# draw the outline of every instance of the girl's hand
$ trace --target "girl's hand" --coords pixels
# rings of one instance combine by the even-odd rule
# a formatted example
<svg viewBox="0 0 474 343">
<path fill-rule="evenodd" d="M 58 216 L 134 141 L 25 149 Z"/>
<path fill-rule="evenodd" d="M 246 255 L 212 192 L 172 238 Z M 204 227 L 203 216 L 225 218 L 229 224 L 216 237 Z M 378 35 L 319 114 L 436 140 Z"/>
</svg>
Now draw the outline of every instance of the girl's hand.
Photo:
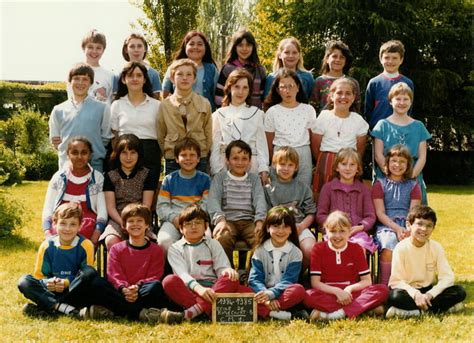
<svg viewBox="0 0 474 343">
<path fill-rule="evenodd" d="M 212 303 L 216 298 L 216 293 L 212 289 L 207 287 L 203 287 L 203 286 L 198 284 L 194 289 L 195 292 L 205 300 L 210 303 Z"/>
<path fill-rule="evenodd" d="M 238 281 L 239 279 L 239 275 L 237 271 L 231 268 L 227 268 L 223 270 L 221 274 L 222 276 L 226 276 L 232 281 Z"/>
<path fill-rule="evenodd" d="M 355 225 L 357 226 L 353 226 L 351 227 L 350 236 L 356 235 L 355 234 L 364 230 L 364 226 L 362 225 Z"/>
<path fill-rule="evenodd" d="M 280 305 L 278 300 L 274 299 L 274 300 L 269 301 L 265 303 L 265 304 L 270 311 L 279 311 L 280 309 Z"/>
<path fill-rule="evenodd" d="M 260 304 L 262 303 L 266 303 L 270 301 L 268 294 L 264 291 L 258 291 L 260 292 L 256 293 L 254 297 L 256 302 Z"/>
<path fill-rule="evenodd" d="M 261 181 L 263 186 L 268 185 L 266 184 L 270 184 L 269 173 L 265 171 L 263 172 L 261 172 L 260 175 Z"/>
<path fill-rule="evenodd" d="M 404 231 L 400 226 L 396 225 L 394 229 L 393 230 L 395 231 L 398 241 L 402 241 L 405 238 Z"/>
<path fill-rule="evenodd" d="M 60 136 L 55 136 L 51 138 L 51 142 L 56 150 L 58 149 L 59 144 L 63 143 L 62 142 L 62 140 Z"/>
<path fill-rule="evenodd" d="M 301 223 L 297 223 L 299 224 L 296 224 L 296 227 L 298 235 L 300 235 L 305 228 Z"/>
<path fill-rule="evenodd" d="M 340 289 L 339 288 L 336 292 L 337 302 L 340 304 L 344 306 L 348 305 L 352 303 L 352 294 L 344 290 Z"/>
</svg>

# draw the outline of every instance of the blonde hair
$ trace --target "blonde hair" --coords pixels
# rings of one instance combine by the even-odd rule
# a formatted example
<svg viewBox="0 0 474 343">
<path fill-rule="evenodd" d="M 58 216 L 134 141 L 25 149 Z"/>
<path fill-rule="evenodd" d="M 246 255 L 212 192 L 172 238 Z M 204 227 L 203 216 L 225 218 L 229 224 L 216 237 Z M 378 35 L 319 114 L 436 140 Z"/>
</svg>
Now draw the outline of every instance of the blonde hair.
<svg viewBox="0 0 474 343">
<path fill-rule="evenodd" d="M 344 212 L 339 210 L 335 211 L 331 212 L 326 219 L 324 223 L 324 227 L 327 231 L 329 227 L 330 228 L 344 229 L 350 231 L 350 230 L 352 226 L 351 221 L 347 213 Z"/>
<path fill-rule="evenodd" d="M 293 37 L 289 37 L 280 41 L 280 42 L 276 51 L 275 56 L 273 63 L 273 72 L 277 72 L 280 69 L 284 67 L 283 62 L 280 58 L 279 55 L 283 52 L 284 48 L 287 44 L 291 44 L 295 46 L 295 47 L 299 53 L 299 59 L 296 68 L 297 70 L 301 70 L 306 71 L 304 64 L 303 56 L 301 50 L 301 44 L 297 38 Z"/>
<path fill-rule="evenodd" d="M 350 107 L 349 111 L 355 111 L 356 107 L 355 96 L 356 96 L 357 88 L 356 84 L 350 79 L 346 77 L 342 77 L 337 79 L 332 83 L 330 87 L 329 92 L 327 107 L 331 111 L 334 107 L 334 103 L 332 99 L 332 95 L 340 84 L 346 84 L 350 86 L 352 90 L 352 92 L 354 96 L 354 100 Z"/>
<path fill-rule="evenodd" d="M 182 59 L 176 60 L 170 65 L 170 77 L 173 78 L 178 68 L 184 66 L 188 66 L 192 67 L 194 76 L 196 79 L 197 73 L 197 68 L 198 68 L 196 63 L 190 59 L 186 58 Z"/>
<path fill-rule="evenodd" d="M 400 57 L 404 59 L 405 48 L 403 43 L 399 40 L 391 40 L 382 44 L 380 48 L 379 54 L 379 58 L 381 59 L 383 54 L 386 53 L 399 53 Z"/>
<path fill-rule="evenodd" d="M 298 169 L 299 163 L 299 156 L 297 152 L 294 148 L 287 146 L 282 146 L 284 147 L 280 147 L 273 155 L 272 162 L 273 166 L 282 162 L 286 162 L 289 161 L 295 163 L 295 164 Z"/>
<path fill-rule="evenodd" d="M 362 160 L 359 154 L 355 149 L 350 147 L 346 147 L 339 150 L 333 162 L 332 168 L 334 177 L 335 177 L 339 178 L 340 176 L 339 172 L 337 171 L 337 167 L 339 163 L 343 162 L 344 160 L 348 160 L 350 159 L 354 161 L 358 165 L 357 172 L 355 176 L 356 179 L 360 179 L 363 173 L 363 167 Z"/>
<path fill-rule="evenodd" d="M 391 101 L 394 97 L 399 95 L 402 94 L 407 95 L 410 99 L 412 103 L 414 95 L 412 90 L 408 85 L 408 84 L 404 82 L 400 82 L 393 85 L 390 90 L 388 96 L 389 101 Z"/>
</svg>

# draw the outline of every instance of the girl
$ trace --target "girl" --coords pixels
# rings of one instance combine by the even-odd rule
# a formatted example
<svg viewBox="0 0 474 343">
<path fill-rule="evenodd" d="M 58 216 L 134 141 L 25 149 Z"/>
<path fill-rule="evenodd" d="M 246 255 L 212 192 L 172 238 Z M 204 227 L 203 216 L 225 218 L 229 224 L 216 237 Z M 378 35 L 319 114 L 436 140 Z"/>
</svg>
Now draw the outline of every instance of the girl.
<svg viewBox="0 0 474 343">
<path fill-rule="evenodd" d="M 328 110 L 323 110 L 317 118 L 312 142 L 313 156 L 317 162 L 313 180 L 313 189 L 315 201 L 317 201 L 323 184 L 331 180 L 333 176 L 332 170 L 333 162 L 337 152 L 342 148 L 349 147 L 356 149 L 362 159 L 367 138 L 368 124 L 361 116 L 354 111 L 354 103 L 356 88 L 354 82 L 347 78 L 341 78 L 333 82 L 330 88 Z"/>
<path fill-rule="evenodd" d="M 409 231 L 406 230 L 405 221 L 409 210 L 420 203 L 421 195 L 421 191 L 419 185 L 416 180 L 411 179 L 413 171 L 412 166 L 412 159 L 409 150 L 404 145 L 397 144 L 390 148 L 385 158 L 385 171 L 387 176 L 376 181 L 372 189 L 372 196 L 378 221 L 376 228 L 375 240 L 380 252 L 380 273 L 381 283 L 388 284 L 391 272 L 392 251 L 399 241 L 409 236 Z"/>
<path fill-rule="evenodd" d="M 90 142 L 87 138 L 80 136 L 76 136 L 70 140 L 67 149 L 68 164 L 64 170 L 57 171 L 49 182 L 44 204 L 42 216 L 42 224 L 46 238 L 56 233 L 56 229 L 54 226 L 52 218 L 54 212 L 61 204 L 69 202 L 75 202 L 80 204 L 83 213 L 83 217 L 79 233 L 90 240 L 97 246 L 99 236 L 104 229 L 107 221 L 107 213 L 104 195 L 102 191 L 104 179 L 101 172 L 93 169 L 89 164 L 92 153 L 92 146 Z"/>
<path fill-rule="evenodd" d="M 375 126 L 371 134 L 375 138 L 374 149 L 375 159 L 377 163 L 375 170 L 376 175 L 378 178 L 382 177 L 385 164 L 385 160 L 384 156 L 391 147 L 396 144 L 403 144 L 409 149 L 410 153 L 414 160 L 414 164 L 412 174 L 409 178 L 416 178 L 421 188 L 422 194 L 422 204 L 427 204 L 427 200 L 426 185 L 423 179 L 422 171 L 426 162 L 427 148 L 427 140 L 431 139 L 431 135 L 427 130 L 423 123 L 410 117 L 408 113 L 413 102 L 413 91 L 406 83 L 402 82 L 393 85 L 388 96 L 390 103 L 393 108 L 393 114 L 387 118 L 379 121 Z"/>
<path fill-rule="evenodd" d="M 128 236 L 125 230 L 125 226 L 121 218 L 121 213 L 125 206 L 131 203 L 140 203 L 149 209 L 151 209 L 154 197 L 154 193 L 157 188 L 157 177 L 154 171 L 143 166 L 143 149 L 140 141 L 137 136 L 130 134 L 125 134 L 119 137 L 111 157 L 111 166 L 112 170 L 105 174 L 104 189 L 105 200 L 109 217 L 108 224 L 103 234 L 101 235 L 100 240 L 104 240 L 108 251 L 115 244 L 123 240 L 127 239 Z M 148 237 L 154 238 L 152 232 L 147 232 Z"/>
<path fill-rule="evenodd" d="M 311 186 L 311 181 L 312 165 L 310 143 L 311 130 L 314 130 L 316 115 L 314 109 L 309 105 L 302 89 L 301 83 L 295 72 L 284 68 L 279 71 L 276 77 L 269 94 L 265 101 L 265 109 L 268 109 L 264 121 L 269 153 L 271 159 L 273 155 L 273 151 L 283 146 L 289 146 L 297 150 L 299 157 L 299 171 L 296 178 L 306 185 Z"/>
<path fill-rule="evenodd" d="M 383 314 L 383 304 L 388 297 L 388 286 L 380 284 L 372 285 L 370 271 L 362 248 L 357 244 L 349 242 L 351 230 L 351 222 L 347 214 L 338 210 L 331 213 L 323 224 L 329 240 L 315 244 L 311 257 L 310 273 L 311 277 L 311 289 L 307 290 L 304 305 L 315 310 L 310 313 L 310 321 L 321 320 L 332 320 L 341 319 L 345 317 L 354 318 L 367 311 L 373 309 L 375 314 Z"/>
<path fill-rule="evenodd" d="M 251 168 L 251 172 L 260 174 L 263 182 L 266 183 L 268 179 L 268 149 L 263 122 L 263 112 L 256 107 L 250 105 L 252 90 L 252 75 L 242 67 L 231 72 L 226 82 L 224 90 L 225 95 L 222 104 L 223 107 L 214 112 L 212 116 L 212 142 L 210 163 L 212 176 L 225 169 L 225 149 L 230 142 L 236 140 L 242 140 L 249 144 L 252 149 Z"/>
<path fill-rule="evenodd" d="M 360 88 L 356 79 L 346 76 L 350 69 L 353 58 L 348 46 L 344 43 L 340 41 L 332 41 L 327 42 L 325 53 L 322 62 L 321 71 L 321 75 L 315 79 L 314 86 L 311 96 L 311 102 L 319 114 L 324 109 L 325 109 L 328 102 L 329 91 L 331 86 L 334 81 L 342 77 L 345 77 L 349 79 L 354 83 L 355 87 L 354 96 L 355 94 L 354 107 L 356 112 L 359 112 L 360 108 Z"/>
<path fill-rule="evenodd" d="M 265 305 L 267 311 L 258 311 L 262 317 L 269 316 L 273 318 L 290 320 L 291 312 L 284 311 L 295 306 L 303 301 L 305 294 L 303 286 L 297 283 L 301 269 L 302 259 L 302 254 L 298 247 L 298 234 L 295 223 L 294 217 L 290 210 L 282 206 L 278 206 L 270 209 L 261 229 L 256 234 L 255 249 L 251 261 L 251 268 L 248 283 L 250 288 L 255 292 L 256 303 Z"/>
<path fill-rule="evenodd" d="M 162 87 L 159 72 L 154 69 L 145 62 L 145 58 L 148 50 L 148 45 L 144 36 L 138 33 L 131 33 L 125 40 L 122 47 L 122 55 L 127 62 L 138 62 L 143 63 L 146 67 L 148 77 L 151 83 L 151 90 L 155 99 L 160 99 L 160 94 Z M 115 92 L 119 85 L 118 83 L 121 78 L 116 77 L 115 82 Z"/>
<path fill-rule="evenodd" d="M 364 249 L 374 253 L 377 248 L 372 239 L 368 234 L 375 223 L 375 213 L 369 189 L 360 181 L 363 169 L 362 161 L 357 151 L 352 148 L 343 148 L 336 155 L 333 166 L 333 173 L 335 176 L 331 181 L 323 186 L 319 199 L 316 219 L 318 224 L 322 227 L 328 216 L 332 211 L 339 210 L 349 214 L 352 225 L 350 233 L 349 241 L 359 244 Z"/>
<path fill-rule="evenodd" d="M 198 65 L 196 81 L 193 86 L 193 91 L 203 96 L 209 100 L 213 111 L 216 109 L 215 102 L 215 90 L 219 74 L 215 62 L 212 57 L 212 53 L 210 45 L 206 37 L 202 32 L 194 31 L 189 31 L 184 37 L 180 47 L 176 52 L 173 60 L 188 58 L 194 61 Z M 174 93 L 174 86 L 170 79 L 170 69 L 168 66 L 163 82 L 163 98 L 168 97 L 170 93 Z"/>
<path fill-rule="evenodd" d="M 264 95 L 266 98 L 271 88 L 271 86 L 279 69 L 284 68 L 284 67 L 295 72 L 300 80 L 306 97 L 309 98 L 311 94 L 314 84 L 314 80 L 312 74 L 304 68 L 303 57 L 301 53 L 301 45 L 298 39 L 294 37 L 289 37 L 280 41 L 278 46 L 273 64 L 273 73 L 269 74 L 266 79 Z"/>
<path fill-rule="evenodd" d="M 262 107 L 263 92 L 266 76 L 266 70 L 261 64 L 257 52 L 257 45 L 254 37 L 251 32 L 243 29 L 234 34 L 231 41 L 230 48 L 225 59 L 224 65 L 221 70 L 216 89 L 215 103 L 219 108 L 222 104 L 222 103 L 226 81 L 230 73 L 237 68 L 245 68 L 252 76 L 253 83 L 251 97 L 251 104 L 259 108 Z"/>
<path fill-rule="evenodd" d="M 116 138 L 117 137 L 124 134 L 134 134 L 140 139 L 143 147 L 144 155 L 144 164 L 147 168 L 155 170 L 156 176 L 159 176 L 161 165 L 161 151 L 157 139 L 156 125 L 160 102 L 152 97 L 151 84 L 146 69 L 145 65 L 139 62 L 130 62 L 125 65 L 120 77 L 119 86 L 115 99 L 111 107 L 111 128 Z"/>
</svg>

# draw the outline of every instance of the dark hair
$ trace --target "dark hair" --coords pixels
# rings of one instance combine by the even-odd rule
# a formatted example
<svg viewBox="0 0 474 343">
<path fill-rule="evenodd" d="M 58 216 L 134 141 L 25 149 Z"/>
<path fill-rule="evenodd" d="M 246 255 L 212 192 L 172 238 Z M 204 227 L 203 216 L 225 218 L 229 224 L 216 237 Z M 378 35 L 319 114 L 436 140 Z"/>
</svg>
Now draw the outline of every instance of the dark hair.
<svg viewBox="0 0 474 343">
<path fill-rule="evenodd" d="M 91 84 L 92 85 L 94 81 L 94 72 L 92 68 L 88 65 L 84 63 L 76 63 L 70 70 L 68 76 L 68 81 L 71 82 L 73 76 L 81 75 L 85 75 L 89 77 Z"/>
<path fill-rule="evenodd" d="M 390 158 L 394 157 L 394 156 L 406 158 L 407 162 L 407 168 L 403 176 L 403 180 L 407 180 L 412 179 L 413 164 L 413 160 L 410 152 L 408 148 L 404 145 L 400 144 L 396 144 L 390 148 L 385 156 L 385 173 L 389 178 L 391 174 L 389 168 L 389 164 Z"/>
<path fill-rule="evenodd" d="M 88 148 L 90 150 L 91 156 L 93 152 L 92 145 L 88 138 L 84 136 L 74 136 L 76 137 L 72 137 L 68 143 L 66 152 L 68 152 L 74 142 L 81 142 L 85 144 Z"/>
<path fill-rule="evenodd" d="M 145 50 L 144 53 L 142 60 L 144 60 L 148 51 L 148 44 L 145 38 L 142 34 L 138 33 L 131 33 L 124 41 L 122 48 L 122 54 L 123 58 L 127 61 L 130 61 L 130 57 L 128 53 L 128 44 L 131 39 L 138 39 L 142 41 L 144 45 Z"/>
<path fill-rule="evenodd" d="M 136 203 L 130 203 L 122 210 L 121 217 L 123 224 L 124 222 L 124 227 L 128 218 L 136 216 L 140 217 L 144 219 L 146 224 L 149 225 L 151 224 L 151 220 L 152 216 L 151 212 L 149 208 L 142 204 Z"/>
<path fill-rule="evenodd" d="M 240 148 L 239 152 L 243 152 L 249 155 L 249 159 L 251 159 L 252 154 L 252 150 L 250 146 L 245 142 L 241 140 L 234 140 L 228 144 L 225 150 L 225 154 L 227 161 L 230 157 L 231 151 L 234 147 Z"/>
<path fill-rule="evenodd" d="M 407 220 L 410 225 L 414 223 L 416 218 L 421 219 L 423 219 L 432 221 L 434 225 L 435 225 L 437 221 L 437 217 L 435 211 L 430 207 L 426 205 L 417 205 L 410 209 L 410 210 L 407 216 Z"/>
<path fill-rule="evenodd" d="M 251 74 L 246 69 L 242 68 L 237 68 L 229 74 L 224 87 L 224 97 L 222 101 L 222 107 L 230 105 L 232 100 L 231 87 L 235 84 L 241 79 L 243 78 L 247 79 L 249 88 L 249 93 L 246 98 L 245 103 L 250 106 L 251 104 L 251 99 L 253 92 L 253 78 Z"/>
<path fill-rule="evenodd" d="M 180 213 L 178 219 L 178 223 L 180 228 L 183 226 L 184 222 L 190 221 L 194 219 L 201 219 L 205 221 L 206 223 L 210 223 L 210 218 L 208 214 L 200 205 L 196 204 L 191 204 L 183 209 Z"/>
<path fill-rule="evenodd" d="M 145 82 L 142 88 L 143 92 L 153 98 L 153 94 L 152 85 L 148 75 L 148 72 L 146 67 L 143 63 L 134 61 L 135 62 L 127 62 L 124 66 L 120 75 L 118 82 L 118 88 L 117 92 L 115 96 L 115 100 L 117 100 L 124 96 L 128 94 L 128 88 L 123 81 L 127 75 L 131 74 L 138 67 L 142 72 L 144 76 Z"/>
<path fill-rule="evenodd" d="M 138 160 L 135 168 L 139 168 L 143 166 L 144 160 L 144 153 L 142 144 L 140 140 L 136 135 L 132 134 L 124 134 L 119 136 L 115 144 L 114 149 L 110 157 L 110 165 L 112 169 L 121 168 L 120 157 L 121 152 L 126 149 L 131 150 L 135 150 L 138 154 Z"/>
<path fill-rule="evenodd" d="M 296 73 L 286 68 L 281 68 L 277 73 L 275 79 L 272 84 L 271 89 L 269 93 L 264 102 L 263 107 L 264 111 L 266 111 L 272 106 L 278 104 L 282 102 L 282 98 L 278 91 L 279 86 L 281 79 L 286 78 L 292 78 L 296 84 L 298 88 L 298 92 L 296 96 L 296 101 L 300 103 L 307 103 L 308 100 L 304 92 L 304 90 L 300 80 Z"/>
<path fill-rule="evenodd" d="M 83 37 L 81 45 L 83 51 L 88 43 L 93 43 L 102 45 L 104 50 L 105 50 L 106 46 L 106 38 L 104 34 L 100 32 L 99 32 L 95 29 L 94 29 L 90 31 Z"/>
<path fill-rule="evenodd" d="M 257 52 L 257 44 L 255 39 L 252 33 L 245 29 L 241 29 L 236 32 L 232 36 L 228 51 L 223 64 L 229 63 L 233 61 L 238 59 L 236 48 L 244 39 L 253 46 L 252 52 L 248 59 L 249 62 L 255 64 L 261 64 Z"/>
<path fill-rule="evenodd" d="M 53 223 L 57 223 L 58 219 L 62 219 L 77 218 L 81 223 L 83 215 L 83 214 L 81 206 L 78 203 L 74 202 L 69 202 L 61 204 L 54 212 L 53 217 Z"/>
<path fill-rule="evenodd" d="M 212 51 L 209 42 L 203 32 L 195 31 L 187 32 L 182 41 L 180 46 L 173 56 L 173 60 L 183 59 L 188 57 L 186 53 L 186 46 L 192 38 L 196 37 L 196 36 L 200 37 L 203 41 L 205 46 L 205 53 L 201 61 L 205 63 L 210 63 L 216 65 L 216 64 L 212 57 Z"/>
<path fill-rule="evenodd" d="M 290 241 L 298 247 L 299 245 L 299 239 L 295 221 L 295 218 L 292 210 L 286 207 L 282 206 L 276 206 L 269 210 L 265 219 L 262 226 L 262 229 L 256 232 L 255 237 L 255 241 L 254 248 L 258 247 L 271 237 L 269 231 L 269 227 L 272 225 L 279 225 L 283 224 L 291 227 L 291 233 L 288 239 Z"/>
<path fill-rule="evenodd" d="M 192 138 L 188 137 L 186 137 L 181 140 L 175 145 L 174 150 L 175 158 L 177 158 L 180 152 L 184 150 L 195 150 L 198 156 L 199 159 L 201 155 L 201 150 L 198 142 Z"/>
<path fill-rule="evenodd" d="M 336 49 L 341 51 L 344 56 L 346 60 L 343 69 L 343 74 L 348 74 L 352 64 L 353 58 L 349 48 L 346 44 L 341 41 L 333 40 L 327 42 L 324 56 L 322 60 L 321 74 L 327 74 L 330 70 L 329 64 L 327 62 L 330 56 Z"/>
</svg>

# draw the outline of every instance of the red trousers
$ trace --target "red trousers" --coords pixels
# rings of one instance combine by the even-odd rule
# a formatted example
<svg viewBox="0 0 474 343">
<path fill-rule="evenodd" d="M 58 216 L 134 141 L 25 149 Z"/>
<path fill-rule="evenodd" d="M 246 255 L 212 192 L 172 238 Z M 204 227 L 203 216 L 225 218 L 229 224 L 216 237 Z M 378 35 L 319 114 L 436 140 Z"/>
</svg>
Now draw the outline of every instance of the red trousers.
<svg viewBox="0 0 474 343">
<path fill-rule="evenodd" d="M 280 305 L 280 310 L 286 310 L 291 308 L 297 305 L 302 302 L 305 298 L 306 293 L 304 287 L 299 284 L 293 284 L 285 289 L 278 299 L 277 299 Z M 263 305 L 259 305 L 258 311 L 260 316 L 264 318 L 269 316 L 270 311 L 267 307 Z"/>
</svg>

